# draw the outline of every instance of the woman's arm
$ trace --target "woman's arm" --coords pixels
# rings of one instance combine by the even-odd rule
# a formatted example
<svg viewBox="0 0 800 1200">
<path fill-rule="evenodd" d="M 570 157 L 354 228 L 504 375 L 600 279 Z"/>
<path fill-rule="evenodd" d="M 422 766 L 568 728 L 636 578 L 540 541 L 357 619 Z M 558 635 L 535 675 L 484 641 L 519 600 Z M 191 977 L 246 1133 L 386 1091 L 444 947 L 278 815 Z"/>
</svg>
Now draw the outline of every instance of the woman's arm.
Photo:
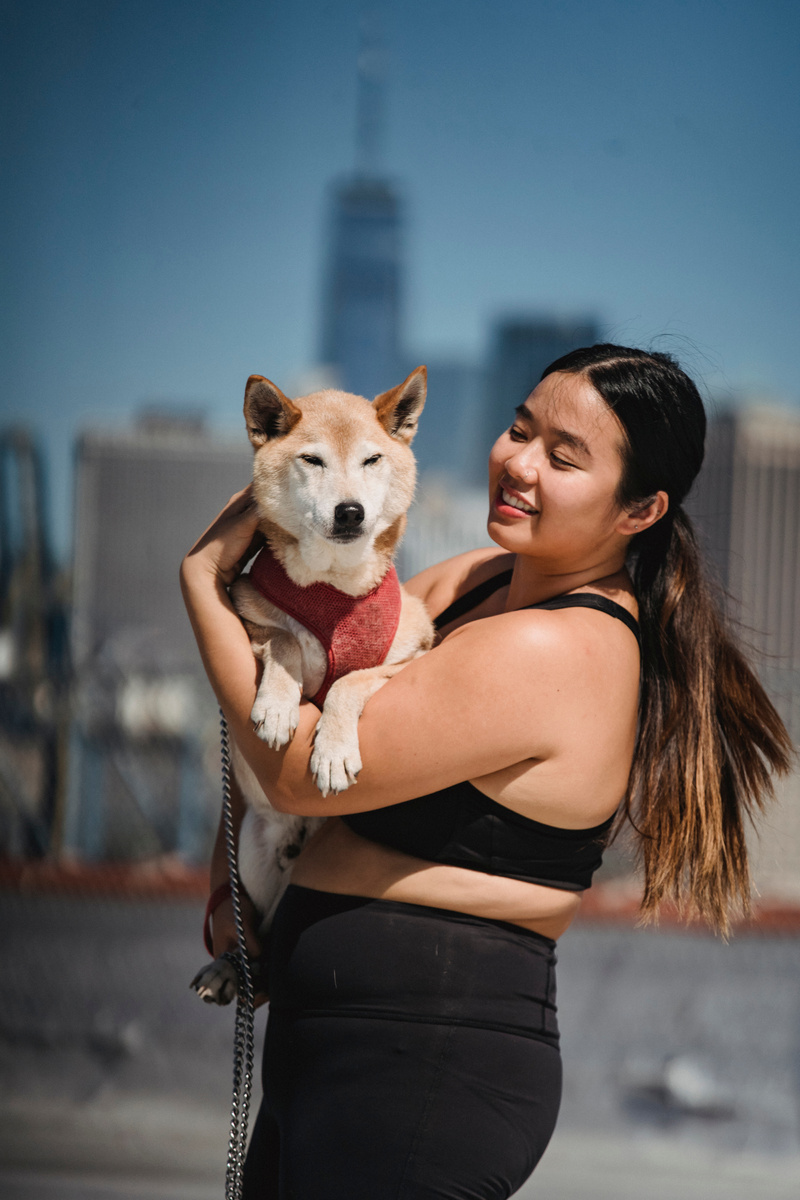
<svg viewBox="0 0 800 1200">
<path fill-rule="evenodd" d="M 439 647 L 411 663 L 371 698 L 358 725 L 363 767 L 357 783 L 339 796 L 322 797 L 307 769 L 319 712 L 310 702 L 302 702 L 298 728 L 290 745 L 272 752 L 253 732 L 250 714 L 258 682 L 258 667 L 245 631 L 225 590 L 251 547 L 257 521 L 248 490 L 235 496 L 185 559 L 180 570 L 183 593 L 207 673 L 237 743 L 273 805 L 280 810 L 311 815 L 332 815 L 381 807 L 467 779 L 480 777 L 509 765 L 548 754 L 563 721 L 563 695 L 571 689 L 572 700 L 581 698 L 579 666 L 585 667 L 585 656 L 564 655 L 556 621 L 542 622 L 540 613 L 516 612 L 461 627 Z"/>
</svg>

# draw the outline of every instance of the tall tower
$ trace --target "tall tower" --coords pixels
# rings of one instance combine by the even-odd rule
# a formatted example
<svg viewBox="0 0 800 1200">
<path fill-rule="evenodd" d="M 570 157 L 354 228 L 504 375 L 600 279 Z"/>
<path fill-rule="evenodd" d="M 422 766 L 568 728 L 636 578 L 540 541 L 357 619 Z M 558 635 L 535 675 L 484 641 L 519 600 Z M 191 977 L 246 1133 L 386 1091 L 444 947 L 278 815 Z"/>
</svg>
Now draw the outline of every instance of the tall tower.
<svg viewBox="0 0 800 1200">
<path fill-rule="evenodd" d="M 400 362 L 401 241 L 402 219 L 400 200 L 391 182 L 381 175 L 379 167 L 383 132 L 383 81 L 382 52 L 376 34 L 373 15 L 363 18 L 358 66 L 358 91 L 356 169 L 354 175 L 336 184 L 332 191 L 329 224 L 329 254 L 324 294 L 322 360 L 336 368 L 343 389 L 371 397 L 399 382 Z"/>
</svg>

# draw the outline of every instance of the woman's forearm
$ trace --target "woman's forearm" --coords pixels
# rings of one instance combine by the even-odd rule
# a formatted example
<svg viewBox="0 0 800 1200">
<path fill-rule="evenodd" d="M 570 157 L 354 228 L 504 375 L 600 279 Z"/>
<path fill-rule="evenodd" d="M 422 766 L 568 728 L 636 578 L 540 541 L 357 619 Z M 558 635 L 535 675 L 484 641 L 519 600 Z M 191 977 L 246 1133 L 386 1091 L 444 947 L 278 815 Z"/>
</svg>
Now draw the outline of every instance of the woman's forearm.
<svg viewBox="0 0 800 1200">
<path fill-rule="evenodd" d="M 305 815 L 330 816 L 382 807 L 467 779 L 474 779 L 538 755 L 539 743 L 549 745 L 562 698 L 560 691 L 564 652 L 553 623 L 532 622 L 527 612 L 503 614 L 490 622 L 475 622 L 458 630 L 434 650 L 410 663 L 370 698 L 358 722 L 358 736 L 363 766 L 356 783 L 340 795 L 322 796 L 308 768 L 320 712 L 311 702 L 301 699 L 298 726 L 290 742 L 279 751 L 271 750 L 256 734 L 250 718 L 261 674 L 246 631 L 232 605 L 226 589 L 258 547 L 258 518 L 249 488 L 233 497 L 185 558 L 181 568 L 181 587 L 206 671 L 237 745 L 275 809 Z"/>
<path fill-rule="evenodd" d="M 280 801 L 291 804 L 306 792 L 316 800 L 320 796 L 307 769 L 320 710 L 307 702 L 302 703 L 298 728 L 289 746 L 277 751 L 270 750 L 255 734 L 250 716 L 260 677 L 260 665 L 253 655 L 248 635 L 231 602 L 223 578 L 207 569 L 203 562 L 188 555 L 182 564 L 180 575 L 183 597 L 198 645 L 206 673 L 238 746 L 253 769 L 265 791 L 276 806 L 282 806 Z"/>
<path fill-rule="evenodd" d="M 218 575 L 209 571 L 202 563 L 188 555 L 181 565 L 180 578 L 184 601 L 206 672 L 219 703 L 230 721 L 240 709 L 249 711 L 254 701 L 258 680 L 258 664 L 252 652 L 248 635 L 233 606 L 224 583 Z"/>
</svg>

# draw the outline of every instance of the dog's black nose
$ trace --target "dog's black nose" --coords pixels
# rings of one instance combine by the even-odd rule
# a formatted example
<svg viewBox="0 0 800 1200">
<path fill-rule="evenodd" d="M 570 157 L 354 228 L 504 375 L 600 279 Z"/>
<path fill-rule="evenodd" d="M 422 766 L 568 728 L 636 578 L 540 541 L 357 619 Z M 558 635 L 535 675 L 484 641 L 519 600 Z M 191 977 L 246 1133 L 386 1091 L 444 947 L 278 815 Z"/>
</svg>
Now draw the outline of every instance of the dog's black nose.
<svg viewBox="0 0 800 1200">
<path fill-rule="evenodd" d="M 365 515 L 365 510 L 361 504 L 353 500 L 349 500 L 336 505 L 334 512 L 334 518 L 337 526 L 349 529 L 355 529 L 363 523 Z"/>
</svg>

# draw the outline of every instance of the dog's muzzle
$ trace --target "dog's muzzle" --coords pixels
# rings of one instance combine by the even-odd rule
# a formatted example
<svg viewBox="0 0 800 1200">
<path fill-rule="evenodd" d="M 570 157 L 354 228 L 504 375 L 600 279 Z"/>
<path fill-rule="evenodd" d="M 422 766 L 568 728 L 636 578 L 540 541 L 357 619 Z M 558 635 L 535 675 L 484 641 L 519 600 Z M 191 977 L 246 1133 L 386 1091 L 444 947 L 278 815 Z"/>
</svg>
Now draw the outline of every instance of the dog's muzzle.
<svg viewBox="0 0 800 1200">
<path fill-rule="evenodd" d="M 334 540 L 341 541 L 349 541 L 353 540 L 361 535 L 365 514 L 364 506 L 354 500 L 346 500 L 336 505 L 334 512 L 334 521 L 331 535 Z"/>
</svg>

